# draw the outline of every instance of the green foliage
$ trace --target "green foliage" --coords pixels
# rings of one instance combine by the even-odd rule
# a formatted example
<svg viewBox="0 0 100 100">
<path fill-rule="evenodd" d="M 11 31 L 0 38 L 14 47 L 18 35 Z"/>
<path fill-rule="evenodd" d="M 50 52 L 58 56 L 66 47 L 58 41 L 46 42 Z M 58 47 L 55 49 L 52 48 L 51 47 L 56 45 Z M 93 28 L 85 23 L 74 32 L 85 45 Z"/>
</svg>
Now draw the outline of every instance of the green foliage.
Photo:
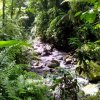
<svg viewBox="0 0 100 100">
<path fill-rule="evenodd" d="M 77 80 L 75 79 L 73 79 L 73 77 L 69 71 L 67 70 L 62 68 L 58 68 L 56 72 L 52 75 L 53 83 L 51 87 L 53 91 L 54 89 L 54 94 L 55 100 L 56 100 L 56 94 L 58 98 L 59 97 L 58 99 L 64 100 L 68 100 L 67 99 L 69 100 L 72 99 L 73 100 L 73 99 L 77 100 L 77 93 L 79 92 L 79 88 L 77 84 Z"/>
<path fill-rule="evenodd" d="M 33 50 L 27 47 L 31 47 L 25 42 L 22 41 L 28 41 L 29 34 L 27 34 L 25 28 L 29 28 L 33 21 L 34 20 L 34 24 L 36 36 L 40 36 L 42 40 L 47 42 L 52 43 L 58 48 L 63 49 L 67 48 L 70 50 L 74 50 L 71 48 L 77 49 L 77 57 L 79 61 L 79 66 L 76 70 L 81 74 L 90 78 L 88 79 L 100 78 L 100 39 L 100 26 L 99 22 L 100 18 L 100 4 L 99 0 L 32 0 L 28 1 L 30 2 L 28 6 L 27 4 L 26 14 L 29 16 L 25 19 L 21 17 L 21 16 L 25 15 L 25 11 L 22 7 L 26 8 L 25 1 L 26 0 L 9 0 L 11 1 L 7 0 L 6 1 L 3 5 L 3 15 L 0 11 L 0 17 L 2 16 L 2 19 L 3 25 L 0 25 L 0 99 L 3 100 L 50 100 L 53 98 L 50 98 L 49 90 L 45 84 L 43 83 L 44 79 L 36 74 L 32 72 L 29 72 L 29 68 L 26 66 L 29 66 L 31 59 L 38 59 L 37 55 L 33 54 Z M 61 73 L 56 73 L 56 80 L 54 77 L 54 84 L 53 88 L 57 87 L 58 86 L 60 90 L 60 95 L 62 100 L 68 99 L 68 97 L 70 97 L 74 99 L 77 99 L 77 95 L 78 89 L 76 80 L 73 80 L 72 76 L 68 73 L 66 74 L 63 70 L 62 72 L 63 75 L 59 74 Z M 93 96 L 88 98 L 86 98 L 91 100 L 96 98 L 97 97 Z M 46 94 L 48 93 L 49 95 Z"/>
<path fill-rule="evenodd" d="M 41 1 L 38 1 L 38 3 L 34 1 L 30 3 L 32 4 L 29 6 L 33 7 L 31 6 L 34 5 L 33 10 L 34 12 L 34 8 L 36 10 L 35 13 L 33 12 L 36 16 L 35 18 L 34 25 L 36 29 L 36 34 L 34 35 L 38 35 L 43 39 L 41 40 L 46 41 L 52 43 L 57 47 L 58 45 L 59 49 L 61 47 L 64 47 L 69 44 L 67 42 L 67 37 L 68 39 L 70 34 L 71 29 L 70 27 L 72 26 L 71 22 L 68 17 L 67 13 L 64 12 L 66 11 L 62 11 L 64 10 L 60 8 L 60 4 L 61 2 L 60 0 L 58 1 L 54 0 L 56 1 L 46 1 L 48 0 L 43 1 L 39 0 Z M 44 3 L 45 1 L 47 5 L 44 5 Z M 41 12 L 40 10 L 41 8 Z M 68 29 L 68 33 L 67 31 Z"/>
<path fill-rule="evenodd" d="M 93 43 L 90 42 L 86 44 L 85 44 L 82 46 L 81 47 L 77 52 L 78 57 L 79 61 L 79 66 L 76 70 L 80 73 L 79 74 L 85 73 L 90 79 L 95 77 L 100 76 L 100 69 L 99 71 L 100 63 L 100 44 L 99 43 L 100 41 L 97 41 Z"/>
<path fill-rule="evenodd" d="M 0 48 L 5 47 L 17 45 L 21 45 L 20 46 L 22 45 L 29 46 L 28 44 L 22 41 L 12 40 L 8 40 L 10 41 L 0 41 Z"/>
<path fill-rule="evenodd" d="M 100 37 L 99 33 L 99 29 L 95 27 L 97 26 L 98 28 L 99 15 L 99 4 L 98 0 L 93 1 L 89 0 L 91 1 L 84 0 L 86 1 L 80 0 L 82 1 L 76 0 L 67 0 L 63 2 L 62 1 L 64 0 L 54 1 L 49 1 L 45 0 L 45 1 L 40 0 L 38 1 L 31 1 L 29 7 L 30 8 L 31 8 L 32 13 L 36 15 L 34 23 L 34 25 L 36 29 L 36 34 L 34 35 L 38 35 L 43 39 L 41 40 L 46 41 L 52 43 L 58 48 L 62 48 L 62 49 L 69 46 L 69 49 L 72 48 L 76 49 L 78 46 L 76 42 L 75 46 L 70 42 L 72 41 L 69 41 L 72 37 L 75 38 L 79 39 L 79 43 L 82 44 L 87 40 L 94 41 L 96 41 Z M 44 7 L 44 3 L 46 4 Z M 98 23 L 96 25 L 95 24 L 95 23 Z M 74 42 L 73 40 L 74 44 L 76 41 Z M 34 7 L 31 6 L 33 5 Z M 41 8 L 41 12 L 40 10 Z"/>
<path fill-rule="evenodd" d="M 96 95 L 87 96 L 89 95 L 85 96 L 84 94 L 80 94 L 79 96 L 79 100 L 100 100 L 100 92 L 97 92 L 99 93 L 96 93 Z"/>
<path fill-rule="evenodd" d="M 21 20 L 19 19 L 18 21 L 18 16 L 20 15 L 21 17 L 22 8 L 24 0 L 15 0 L 13 3 L 13 0 L 11 0 L 12 5 L 11 3 L 7 4 L 8 10 L 6 7 L 6 14 L 9 12 L 7 11 L 11 12 L 11 16 L 9 14 L 5 16 L 5 20 L 3 20 L 4 24 L 4 25 L 0 27 L 0 65 L 0 100 L 50 100 L 53 98 L 49 97 L 49 88 L 44 84 L 44 80 L 43 77 L 40 76 L 33 72 L 30 72 L 30 70 L 29 66 L 32 59 L 36 59 L 36 56 L 34 52 L 33 54 L 33 50 L 29 47 L 32 47 L 26 42 L 24 41 L 28 41 L 28 38 L 30 35 L 26 33 L 26 31 L 23 25 L 22 18 Z M 12 19 L 12 18 L 17 16 L 17 19 Z M 18 11 L 15 10 L 19 9 L 18 10 Z M 9 18 L 12 17 L 11 18 L 10 20 Z M 34 54 L 35 56 L 35 58 L 34 58 Z M 7 1 L 6 3 L 8 3 Z"/>
<path fill-rule="evenodd" d="M 7 20 L 7 23 L 6 21 L 4 26 L 0 28 L 0 40 L 26 40 L 28 38 L 28 34 L 26 32 L 24 28 L 20 23 L 20 22 L 17 21 L 19 20 Z"/>
<path fill-rule="evenodd" d="M 29 53 L 28 55 L 26 51 L 28 50 L 24 47 L 23 49 L 22 46 L 26 46 L 30 47 L 29 44 L 26 43 L 22 41 L 11 40 L 7 41 L 0 41 L 0 48 L 2 48 L 4 49 L 1 49 L 0 54 L 0 67 L 4 68 L 5 67 L 9 66 L 11 64 L 17 64 L 15 63 L 20 64 L 20 63 L 25 64 L 26 62 L 26 65 L 29 61 L 28 58 L 31 59 L 31 55 L 30 58 L 28 57 Z M 7 48 L 3 48 L 5 47 L 7 47 Z"/>
<path fill-rule="evenodd" d="M 85 1 L 81 1 L 75 0 L 77 1 L 72 0 L 71 2 L 70 0 L 70 4 L 72 9 L 70 11 L 72 16 L 74 13 L 75 18 L 73 19 L 75 20 L 74 25 L 77 25 L 72 29 L 74 29 L 74 33 L 75 33 L 73 37 L 69 38 L 69 42 L 72 47 L 77 48 L 76 53 L 77 51 L 77 57 L 79 61 L 78 63 L 79 67 L 77 67 L 77 69 L 75 70 L 77 70 L 80 75 L 81 73 L 81 75 L 86 77 L 87 76 L 91 81 L 92 79 L 94 80 L 98 79 L 99 81 L 100 73 L 99 69 L 100 65 L 100 46 L 99 41 L 100 37 L 99 18 L 100 20 L 99 15 L 100 10 L 99 12 L 100 5 L 99 7 L 100 2 L 97 0 L 92 1 L 90 0 L 91 1 L 83 0 Z M 82 5 L 80 7 L 78 4 Z M 76 7 L 74 6 L 77 5 L 79 6 Z M 68 2 L 67 0 L 66 2 Z"/>
<path fill-rule="evenodd" d="M 35 22 L 34 23 L 36 24 L 37 28 L 36 29 L 36 33 L 41 36 L 41 38 L 45 39 L 46 35 L 46 31 L 48 24 L 48 16 L 44 10 L 43 12 L 39 12 L 36 18 L 35 17 Z"/>
<path fill-rule="evenodd" d="M 46 94 L 48 89 L 47 88 L 43 83 L 43 81 L 42 77 L 41 77 L 36 74 L 32 72 L 28 72 L 24 70 L 26 68 L 20 65 L 18 65 L 14 66 L 16 65 L 12 66 L 2 72 L 0 70 L 0 98 L 3 100 L 3 99 L 8 100 L 30 100 L 28 99 L 33 100 L 48 100 L 47 98 L 47 94 Z"/>
<path fill-rule="evenodd" d="M 44 81 L 42 77 L 37 75 L 37 74 L 33 72 L 29 72 L 28 69 L 29 63 L 31 59 L 31 55 L 27 54 L 27 48 L 23 47 L 22 49 L 22 45 L 23 45 L 27 46 L 25 42 L 19 41 L 19 42 L 15 40 L 11 40 L 7 41 L 0 41 L 0 46 L 3 47 L 2 51 L 0 51 L 0 99 L 5 100 L 49 100 L 51 99 L 48 99 L 47 91 L 49 94 L 49 89 L 47 87 L 43 82 Z M 4 48 L 5 47 L 7 48 Z"/>
<path fill-rule="evenodd" d="M 99 22 L 99 18 L 100 19 L 98 16 L 99 16 L 99 1 L 97 0 L 92 1 L 90 0 L 91 1 L 83 0 L 85 1 L 81 0 L 82 1 L 76 0 L 66 0 L 66 2 L 70 2 L 70 5 L 71 9 L 69 11 L 70 16 L 72 16 L 69 18 L 73 18 L 70 20 L 73 20 L 74 24 L 74 26 L 73 31 L 74 35 L 71 40 L 73 40 L 73 38 L 75 39 L 75 43 L 74 40 L 73 43 L 77 44 L 79 43 L 79 42 L 77 43 L 76 40 L 76 39 L 80 41 L 80 43 L 81 44 L 83 44 L 89 41 L 92 41 L 93 42 L 100 38 L 99 33 L 100 29 L 99 28 L 97 29 L 95 28 L 96 24 L 100 23 Z M 74 44 L 71 43 L 71 41 L 68 42 L 72 44 L 70 45 L 74 47 Z M 78 45 L 77 46 L 78 48 Z"/>
</svg>

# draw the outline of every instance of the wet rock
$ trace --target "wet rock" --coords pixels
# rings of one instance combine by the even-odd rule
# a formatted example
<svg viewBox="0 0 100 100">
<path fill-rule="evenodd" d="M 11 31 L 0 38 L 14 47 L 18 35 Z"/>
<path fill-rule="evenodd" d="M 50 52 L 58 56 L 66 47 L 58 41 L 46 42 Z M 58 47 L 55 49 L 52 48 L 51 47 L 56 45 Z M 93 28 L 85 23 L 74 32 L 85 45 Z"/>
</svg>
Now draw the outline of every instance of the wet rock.
<svg viewBox="0 0 100 100">
<path fill-rule="evenodd" d="M 59 52 L 54 48 L 53 53 L 52 51 L 52 55 L 57 56 L 59 56 Z"/>
<path fill-rule="evenodd" d="M 71 55 L 67 54 L 67 55 L 63 57 L 63 61 L 67 62 L 65 63 L 67 64 L 71 64 L 72 60 L 73 57 Z"/>
<path fill-rule="evenodd" d="M 75 58 L 72 59 L 74 60 L 72 61 L 77 62 L 77 59 Z"/>
<path fill-rule="evenodd" d="M 56 58 L 59 60 L 63 60 L 63 56 L 57 56 Z"/>
<path fill-rule="evenodd" d="M 38 50 L 36 50 L 36 53 L 39 55 L 43 54 L 42 53 L 42 51 Z"/>
<path fill-rule="evenodd" d="M 78 61 L 77 60 L 76 58 L 72 58 L 72 62 L 71 63 L 76 65 Z"/>
<path fill-rule="evenodd" d="M 78 77 L 76 78 L 78 83 L 80 87 L 85 86 L 90 82 L 86 79 L 79 77 Z"/>
<path fill-rule="evenodd" d="M 71 56 L 69 55 L 67 55 L 63 57 L 63 59 L 64 61 Z"/>
<path fill-rule="evenodd" d="M 68 64 L 67 63 L 66 68 L 71 70 L 72 72 L 72 68 L 75 66 L 72 64 Z"/>
<path fill-rule="evenodd" d="M 51 74 L 52 73 L 56 71 L 55 69 L 51 68 L 50 69 Z"/>
<path fill-rule="evenodd" d="M 47 56 L 51 54 L 49 51 L 45 50 L 45 51 L 41 53 L 41 56 Z"/>
<path fill-rule="evenodd" d="M 61 61 L 60 64 L 61 69 L 62 68 L 66 68 L 66 65 L 64 61 Z"/>
<path fill-rule="evenodd" d="M 66 64 L 71 64 L 72 63 L 72 59 L 68 58 L 67 60 L 66 58 Z"/>
<path fill-rule="evenodd" d="M 39 61 L 32 60 L 30 64 L 33 66 L 38 66 L 39 65 Z"/>
<path fill-rule="evenodd" d="M 46 67 L 42 69 L 44 70 L 42 71 L 46 71 L 46 72 L 50 71 L 50 68 Z"/>
<path fill-rule="evenodd" d="M 71 60 L 72 56 L 70 54 L 66 54 L 63 59 L 64 60 L 68 59 L 69 57 Z"/>
<path fill-rule="evenodd" d="M 45 46 L 48 51 L 51 51 L 52 48 L 53 47 L 47 44 Z"/>
<path fill-rule="evenodd" d="M 43 75 L 45 73 L 50 72 L 50 68 L 43 66 L 34 66 L 29 70 L 36 73 L 40 75 Z"/>
<path fill-rule="evenodd" d="M 92 84 L 90 83 L 84 87 L 82 87 L 82 91 L 84 91 L 85 95 L 96 95 L 96 94 L 99 90 L 100 86 L 99 88 L 99 84 Z"/>
<path fill-rule="evenodd" d="M 51 61 L 55 58 L 51 55 L 47 56 L 43 56 L 40 58 L 43 63 L 45 63 L 49 61 Z"/>
<path fill-rule="evenodd" d="M 34 66 L 38 66 L 39 65 L 39 61 L 38 61 L 34 63 Z"/>
<path fill-rule="evenodd" d="M 91 83 L 95 83 L 93 84 L 100 82 L 100 76 L 96 76 L 96 77 L 91 78 L 93 79 L 89 79 L 90 84 Z"/>
<path fill-rule="evenodd" d="M 40 69 L 45 68 L 42 66 L 34 66 L 31 68 Z"/>
<path fill-rule="evenodd" d="M 47 62 L 46 66 L 50 68 L 54 68 L 59 67 L 60 63 L 56 60 L 52 60 L 52 61 Z"/>
</svg>

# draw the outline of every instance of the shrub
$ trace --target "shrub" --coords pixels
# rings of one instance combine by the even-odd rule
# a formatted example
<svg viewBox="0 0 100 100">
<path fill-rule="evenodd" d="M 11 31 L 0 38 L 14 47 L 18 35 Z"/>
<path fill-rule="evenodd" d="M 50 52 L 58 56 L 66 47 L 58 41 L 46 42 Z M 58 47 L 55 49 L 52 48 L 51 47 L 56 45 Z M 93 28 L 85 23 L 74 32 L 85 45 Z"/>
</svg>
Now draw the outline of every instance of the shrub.
<svg viewBox="0 0 100 100">
<path fill-rule="evenodd" d="M 5 26 L 1 27 L 0 30 L 0 40 L 13 40 L 11 39 L 20 40 L 26 40 L 28 36 L 28 35 L 25 30 L 24 27 L 20 24 L 21 23 L 17 21 L 19 20 L 14 19 L 16 20 L 11 20 L 9 19 L 5 22 Z"/>
<path fill-rule="evenodd" d="M 19 65 L 16 65 L 12 66 L 2 72 L 0 70 L 0 98 L 3 100 L 3 99 L 8 100 L 8 99 L 11 100 L 30 100 L 28 99 L 33 100 L 50 100 L 48 99 L 47 98 L 47 91 L 49 94 L 47 87 L 43 84 L 43 80 L 42 77 L 39 76 L 33 72 L 29 72 L 25 71 L 23 66 Z"/>
<path fill-rule="evenodd" d="M 26 50 L 21 46 L 23 45 L 30 46 L 24 42 L 22 42 L 14 40 L 10 40 L 8 41 L 0 41 L 0 47 L 2 47 L 2 51 L 0 53 L 0 99 L 5 100 L 49 100 L 51 99 L 48 99 L 47 91 L 49 95 L 49 90 L 45 84 L 43 82 L 43 78 L 35 73 L 34 72 L 30 72 L 28 71 L 29 63 L 28 56 L 27 55 L 23 55 L 23 49 Z"/>
<path fill-rule="evenodd" d="M 93 79 L 97 77 L 99 78 L 100 76 L 99 72 L 100 70 L 99 71 L 100 61 L 100 41 L 97 41 L 93 43 L 90 42 L 86 44 L 84 44 L 77 52 L 78 58 L 79 60 L 79 64 L 78 62 L 79 66 L 76 70 L 80 73 L 78 74 L 84 73 L 88 76 L 86 77 L 89 77 L 89 79 Z"/>
</svg>

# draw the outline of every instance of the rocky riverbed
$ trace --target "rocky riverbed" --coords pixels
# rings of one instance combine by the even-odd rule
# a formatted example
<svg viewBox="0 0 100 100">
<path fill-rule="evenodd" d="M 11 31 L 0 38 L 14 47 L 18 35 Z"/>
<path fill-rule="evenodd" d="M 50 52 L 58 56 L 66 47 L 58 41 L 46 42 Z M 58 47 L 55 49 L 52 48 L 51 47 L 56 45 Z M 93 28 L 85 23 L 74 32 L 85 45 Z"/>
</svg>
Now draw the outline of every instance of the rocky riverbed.
<svg viewBox="0 0 100 100">
<path fill-rule="evenodd" d="M 80 89 L 87 95 L 90 94 L 88 95 L 93 95 L 99 91 L 100 87 L 99 88 L 100 84 L 100 83 L 96 84 L 93 84 L 89 83 L 89 81 L 88 80 L 76 75 L 75 70 L 77 66 L 76 64 L 77 60 L 76 57 L 75 59 L 71 53 L 68 53 L 59 51 L 56 49 L 51 46 L 53 45 L 42 43 L 44 42 L 41 42 L 39 38 L 37 38 L 33 41 L 33 45 L 34 51 L 38 54 L 38 58 L 40 59 L 36 60 L 33 60 L 31 63 L 32 67 L 31 70 L 39 74 L 40 75 L 45 76 L 43 75 L 51 74 L 56 71 L 56 68 L 60 68 L 59 67 L 63 69 L 65 69 L 70 72 L 72 76 L 76 79 L 77 79 L 78 84 Z"/>
</svg>

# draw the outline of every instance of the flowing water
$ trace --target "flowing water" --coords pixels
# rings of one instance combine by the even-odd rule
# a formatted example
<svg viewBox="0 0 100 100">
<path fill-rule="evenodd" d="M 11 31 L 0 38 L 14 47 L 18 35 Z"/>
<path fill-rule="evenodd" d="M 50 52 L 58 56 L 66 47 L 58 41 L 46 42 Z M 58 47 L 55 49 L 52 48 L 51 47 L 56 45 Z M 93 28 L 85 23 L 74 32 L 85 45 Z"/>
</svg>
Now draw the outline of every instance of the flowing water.
<svg viewBox="0 0 100 100">
<path fill-rule="evenodd" d="M 55 68 L 56 66 L 64 69 L 68 69 L 66 70 L 69 71 L 73 77 L 77 79 L 78 84 L 81 90 L 85 92 L 85 94 L 89 94 L 92 95 L 99 91 L 100 86 L 99 88 L 98 85 L 100 84 L 93 84 L 89 83 L 89 81 L 88 80 L 83 78 L 79 76 L 76 76 L 75 72 L 75 68 L 78 66 L 74 63 L 76 62 L 76 58 L 75 58 L 69 53 L 58 51 L 57 49 L 53 48 L 52 49 L 52 45 L 43 43 L 44 42 L 41 42 L 39 38 L 36 38 L 33 43 L 33 47 L 35 52 L 38 54 L 39 58 L 38 60 L 33 60 L 32 63 L 32 70 L 41 75 L 44 75 L 44 73 L 48 73 L 52 72 L 51 73 L 55 71 Z"/>
</svg>

